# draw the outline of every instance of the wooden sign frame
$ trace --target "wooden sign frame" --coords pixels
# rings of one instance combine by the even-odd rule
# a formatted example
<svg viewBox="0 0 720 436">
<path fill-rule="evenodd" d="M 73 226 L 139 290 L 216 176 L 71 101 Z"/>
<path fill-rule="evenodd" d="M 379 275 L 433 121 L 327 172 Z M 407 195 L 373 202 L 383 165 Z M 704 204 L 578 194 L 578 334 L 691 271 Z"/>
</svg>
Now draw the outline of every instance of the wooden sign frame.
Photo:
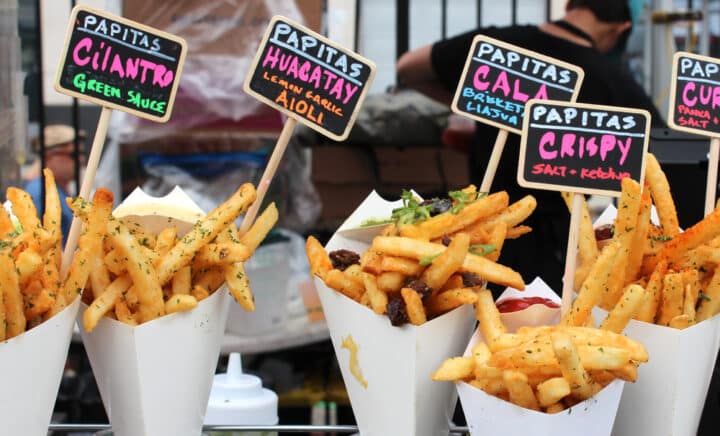
<svg viewBox="0 0 720 436">
<path fill-rule="evenodd" d="M 281 15 L 276 15 L 271 20 L 269 24 L 250 67 L 243 86 L 245 92 L 285 114 L 289 117 L 336 141 L 342 141 L 347 138 L 357 117 L 363 102 L 367 95 L 376 73 L 376 66 L 374 62 L 337 44 L 312 30 Z M 367 79 L 363 85 L 352 112 L 347 118 L 347 123 L 342 133 L 338 134 L 328 130 L 276 102 L 252 88 L 251 82 L 257 70 L 266 48 L 271 41 L 272 33 L 275 26 L 279 20 L 318 40 L 327 46 L 345 55 L 350 59 L 356 60 L 368 67 L 369 71 Z M 317 59 L 312 60 L 317 63 Z"/>
<path fill-rule="evenodd" d="M 617 191 L 611 190 L 588 188 L 558 184 L 533 182 L 525 179 L 524 172 L 526 161 L 526 155 L 528 144 L 528 131 L 530 127 L 531 116 L 527 115 L 523 121 L 523 131 L 521 138 L 517 176 L 518 184 L 524 187 L 536 189 L 549 190 L 564 192 L 570 192 L 578 194 L 599 195 L 618 197 L 622 194 L 619 182 Z M 599 111 L 631 113 L 645 117 L 646 121 L 644 136 L 639 183 L 642 185 L 645 174 L 645 156 L 647 153 L 649 143 L 651 123 L 651 116 L 648 111 L 641 109 L 611 106 L 587 104 L 559 101 L 533 99 L 528 101 L 525 107 L 528 114 L 535 105 L 544 104 L 556 106 L 562 106 L 582 109 Z M 564 124 L 557 127 L 567 126 Z M 575 127 L 574 131 L 580 130 Z M 621 132 L 612 132 L 616 134 Z"/>
<path fill-rule="evenodd" d="M 56 75 L 54 86 L 57 91 L 63 94 L 94 103 L 104 107 L 118 110 L 132 114 L 136 116 L 158 122 L 166 122 L 170 118 L 180 80 L 187 51 L 187 42 L 182 38 L 171 34 L 94 8 L 83 5 L 77 5 L 72 11 Z M 65 65 L 78 14 L 81 10 L 89 13 L 121 24 L 176 43 L 180 46 L 180 53 L 177 59 L 178 66 L 175 72 L 165 111 L 162 116 L 155 116 L 139 110 L 134 109 L 64 87 L 60 84 Z M 127 46 L 127 43 L 120 42 L 121 45 Z M 148 49 L 145 53 L 152 53 Z M 142 50 L 136 47 L 132 49 Z M 107 36 L 103 38 L 112 38 Z"/>
<path fill-rule="evenodd" d="M 575 102 L 584 78 L 584 71 L 581 67 L 529 50 L 483 35 L 477 35 L 473 40 L 455 93 L 451 105 L 451 109 L 457 114 L 468 117 L 477 121 L 494 126 L 502 130 L 506 130 L 518 134 L 522 134 L 522 127 L 514 128 L 487 118 L 470 114 L 458 107 L 464 85 L 472 63 L 475 57 L 475 52 L 480 42 L 486 42 L 502 48 L 507 51 L 511 52 L 515 52 L 520 55 L 539 60 L 568 70 L 577 74 L 577 79 L 575 85 L 572 89 L 572 97 L 570 102 Z M 517 75 L 527 75 L 524 73 L 506 67 L 501 68 L 510 71 Z M 530 100 L 524 103 L 526 107 Z"/>
<path fill-rule="evenodd" d="M 676 107 L 676 95 L 678 84 L 680 78 L 678 74 L 679 70 L 679 63 L 681 58 L 688 58 L 703 62 L 719 65 L 719 70 L 717 74 L 718 80 L 717 86 L 720 87 L 720 59 L 696 54 L 688 52 L 677 52 L 673 55 L 671 84 L 669 98 L 668 124 L 672 129 L 682 131 L 693 134 L 714 138 L 720 138 L 720 132 L 716 132 L 705 130 L 700 127 L 692 127 L 682 126 L 675 123 Z M 720 108 L 718 108 L 715 117 L 720 119 Z"/>
</svg>

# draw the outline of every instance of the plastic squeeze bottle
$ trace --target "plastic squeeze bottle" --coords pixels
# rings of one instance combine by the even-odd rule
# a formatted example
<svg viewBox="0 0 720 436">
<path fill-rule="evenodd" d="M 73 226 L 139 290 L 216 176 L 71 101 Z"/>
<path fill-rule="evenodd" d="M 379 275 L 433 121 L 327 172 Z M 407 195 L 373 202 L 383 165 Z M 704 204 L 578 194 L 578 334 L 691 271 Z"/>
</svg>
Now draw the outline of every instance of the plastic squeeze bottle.
<svg viewBox="0 0 720 436">
<path fill-rule="evenodd" d="M 243 373 L 240 353 L 230 353 L 227 372 L 215 375 L 212 387 L 204 422 L 205 425 L 276 425 L 278 421 L 278 397 L 273 391 L 263 388 L 260 378 L 252 375 Z M 228 433 L 208 432 L 210 436 L 224 436 L 228 435 L 237 436 L 277 436 L 277 432 L 236 432 Z"/>
</svg>

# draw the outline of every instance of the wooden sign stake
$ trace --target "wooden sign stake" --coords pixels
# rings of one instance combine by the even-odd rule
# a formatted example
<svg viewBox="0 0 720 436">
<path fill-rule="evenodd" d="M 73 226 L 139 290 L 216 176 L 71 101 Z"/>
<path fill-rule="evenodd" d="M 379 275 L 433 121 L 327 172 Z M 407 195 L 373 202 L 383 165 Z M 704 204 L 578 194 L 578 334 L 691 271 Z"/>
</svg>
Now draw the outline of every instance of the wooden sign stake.
<svg viewBox="0 0 720 436">
<path fill-rule="evenodd" d="M 710 141 L 710 149 L 708 165 L 708 171 L 706 191 L 705 210 L 705 216 L 709 215 L 715 208 L 715 201 L 717 186 L 718 162 L 720 158 L 720 137 L 713 137 Z"/>
<path fill-rule="evenodd" d="M 505 129 L 500 129 L 496 138 L 493 148 L 482 182 L 480 189 L 480 192 L 489 193 L 492 185 L 493 180 L 507 140 L 509 131 Z"/>
<path fill-rule="evenodd" d="M 582 194 L 573 193 L 572 207 L 568 238 L 568 242 L 566 254 L 566 260 L 563 281 L 561 308 L 561 315 L 564 316 L 570 308 L 572 301 L 572 296 L 574 289 L 574 277 L 576 269 L 577 259 L 578 240 L 579 230 L 582 212 Z"/>
<path fill-rule="evenodd" d="M 101 112 L 88 159 L 85 172 L 79 193 L 79 197 L 86 199 L 89 197 L 102 153 L 112 112 L 112 109 L 103 106 Z M 81 220 L 74 216 L 73 218 L 62 257 L 61 272 L 61 279 L 65 278 L 77 245 L 82 224 Z"/>
<path fill-rule="evenodd" d="M 264 171 L 257 189 L 257 197 L 255 201 L 251 206 L 243 219 L 239 232 L 240 236 L 244 235 L 249 229 L 256 217 L 265 195 L 268 189 L 296 126 L 297 122 L 294 118 L 288 118 L 284 125 L 280 135 Z"/>
</svg>

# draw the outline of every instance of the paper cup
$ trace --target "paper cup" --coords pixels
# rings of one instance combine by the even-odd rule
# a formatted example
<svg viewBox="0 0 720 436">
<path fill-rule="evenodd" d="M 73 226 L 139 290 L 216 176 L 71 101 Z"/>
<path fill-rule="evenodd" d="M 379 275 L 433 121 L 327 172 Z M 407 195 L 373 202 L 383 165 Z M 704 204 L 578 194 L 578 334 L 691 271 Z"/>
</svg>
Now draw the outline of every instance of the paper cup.
<svg viewBox="0 0 720 436">
<path fill-rule="evenodd" d="M 625 388 L 614 429 L 613 435 L 653 436 L 663 434 L 675 436 L 696 435 L 720 345 L 720 314 L 683 330 L 632 320 L 622 333 L 643 344 L 648 351 L 649 361 L 638 367 L 638 380 Z M 607 316 L 607 312 L 599 308 L 593 308 L 593 316 L 599 323 Z"/>
<path fill-rule="evenodd" d="M 467 304 L 419 326 L 407 325 L 400 327 L 392 326 L 387 316 L 376 314 L 368 308 L 327 287 L 319 278 L 315 280 L 333 345 L 361 436 L 435 436 L 448 433 L 457 398 L 453 384 L 433 382 L 430 377 L 445 359 L 460 354 L 469 340 L 475 321 L 473 308 Z M 400 203 L 389 203 L 373 192 L 367 198 L 339 229 L 326 246 L 327 251 L 343 248 L 363 253 L 379 229 L 357 229 L 358 225 L 365 219 L 389 216 L 393 208 Z M 350 352 L 354 346 L 358 352 Z"/>
<path fill-rule="evenodd" d="M 205 413 L 219 355 L 231 298 L 225 285 L 190 311 L 173 313 L 134 327 L 106 317 L 101 320 L 92 332 L 86 334 L 81 315 L 78 319 L 83 340 L 98 387 L 115 436 L 198 436 L 201 432 Z M 178 224 L 178 234 L 183 234 L 192 226 L 191 217 L 202 216 L 202 211 L 178 188 L 170 194 L 160 199 L 147 196 L 137 189 L 115 211 L 147 226 L 149 231 L 159 231 L 170 224 Z M 183 217 L 186 221 L 168 219 L 168 216 Z M 150 203 L 152 207 L 143 208 Z"/>
<path fill-rule="evenodd" d="M 653 436 L 662 434 L 676 436 L 693 435 L 697 432 L 720 344 L 720 315 L 682 330 L 631 320 L 622 333 L 643 344 L 649 353 L 649 361 L 639 366 L 638 381 L 625 387 L 620 408 L 613 432 L 614 435 Z M 594 227 L 614 222 L 618 212 L 612 204 L 595 220 Z M 591 313 L 598 324 L 606 318 L 607 312 L 596 306 Z M 656 223 L 660 221 L 653 206 L 651 220 Z"/>
<path fill-rule="evenodd" d="M 621 380 L 615 380 L 594 396 L 557 414 L 548 414 L 523 408 L 486 393 L 464 382 L 457 382 L 457 389 L 471 435 L 475 436 L 488 435 L 525 436 L 529 434 L 540 436 L 574 435 L 595 436 L 605 436 L 610 435 L 616 415 L 625 383 Z M 528 326 L 554 325 L 558 323 L 560 309 L 539 310 L 533 306 L 524 310 L 500 315 L 509 332 L 515 332 L 519 327 Z M 537 278 L 522 292 L 509 288 L 499 297 L 498 301 L 508 298 L 538 296 L 552 299 L 559 304 L 560 299 L 541 279 Z M 465 356 L 470 355 L 472 348 L 478 343 L 485 340 L 478 329 L 465 350 Z"/>
<path fill-rule="evenodd" d="M 79 297 L 73 303 L 48 320 L 16 337 L 0 343 L 0 405 L 0 422 L 2 422 L 2 434 L 13 435 L 43 436 L 47 434 L 67 357 L 68 350 L 79 305 Z"/>
<path fill-rule="evenodd" d="M 108 416 L 116 436 L 196 436 L 200 434 L 218 359 L 231 297 L 224 286 L 201 302 L 191 311 L 176 313 L 133 327 L 109 318 L 103 318 L 91 333 L 85 333 L 81 317 L 79 322 L 86 351 Z"/>
</svg>

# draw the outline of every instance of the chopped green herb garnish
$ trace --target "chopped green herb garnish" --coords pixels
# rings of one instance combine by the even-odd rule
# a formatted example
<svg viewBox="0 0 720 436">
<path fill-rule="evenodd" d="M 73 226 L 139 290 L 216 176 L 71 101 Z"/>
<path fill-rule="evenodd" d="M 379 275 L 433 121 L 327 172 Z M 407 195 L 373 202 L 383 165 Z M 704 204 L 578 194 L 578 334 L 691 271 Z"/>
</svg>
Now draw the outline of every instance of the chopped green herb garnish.
<svg viewBox="0 0 720 436">
<path fill-rule="evenodd" d="M 489 244 L 475 244 L 470 246 L 468 251 L 472 254 L 480 256 L 484 256 L 493 252 L 496 250 L 496 246 Z"/>
<path fill-rule="evenodd" d="M 441 253 L 436 254 L 423 257 L 419 260 L 419 265 L 422 266 L 427 266 L 431 264 Z"/>
<path fill-rule="evenodd" d="M 650 237 L 652 238 L 651 239 L 655 241 L 665 242 L 671 240 L 672 240 L 673 237 L 669 235 L 654 235 Z"/>
</svg>

